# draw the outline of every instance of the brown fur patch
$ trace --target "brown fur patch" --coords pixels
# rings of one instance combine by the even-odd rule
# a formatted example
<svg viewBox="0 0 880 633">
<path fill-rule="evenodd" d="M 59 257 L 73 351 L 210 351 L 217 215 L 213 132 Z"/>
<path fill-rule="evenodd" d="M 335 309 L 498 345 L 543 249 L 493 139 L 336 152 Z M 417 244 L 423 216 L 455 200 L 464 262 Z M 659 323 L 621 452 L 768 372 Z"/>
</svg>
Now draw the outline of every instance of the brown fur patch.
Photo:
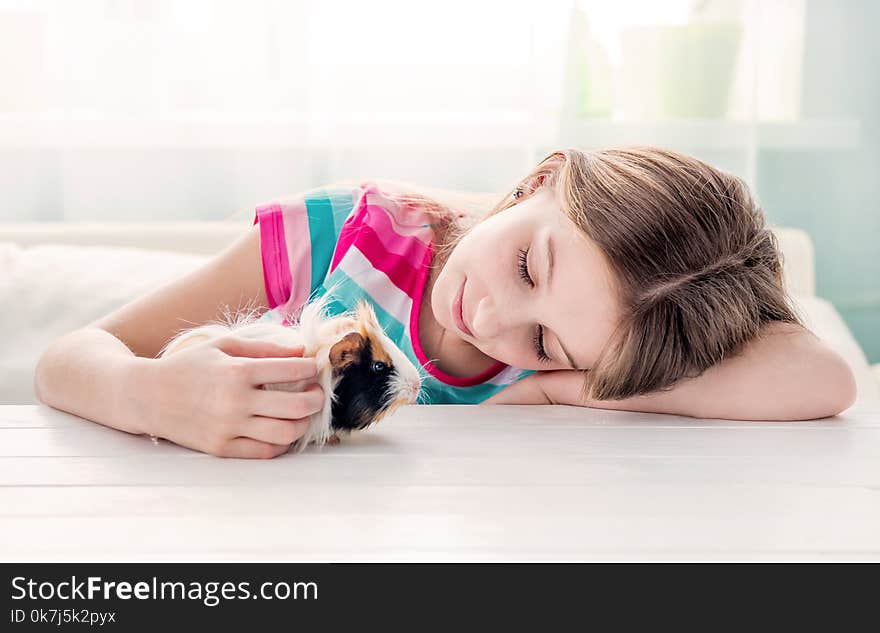
<svg viewBox="0 0 880 633">
<path fill-rule="evenodd" d="M 364 332 L 364 336 L 371 342 L 371 352 L 374 361 L 381 361 L 390 367 L 393 365 L 390 357 L 381 345 L 380 341 L 368 332 Z"/>
<path fill-rule="evenodd" d="M 348 365 L 358 360 L 365 345 L 365 338 L 355 331 L 348 334 L 332 346 L 329 353 L 329 360 L 335 374 L 339 373 Z"/>
</svg>

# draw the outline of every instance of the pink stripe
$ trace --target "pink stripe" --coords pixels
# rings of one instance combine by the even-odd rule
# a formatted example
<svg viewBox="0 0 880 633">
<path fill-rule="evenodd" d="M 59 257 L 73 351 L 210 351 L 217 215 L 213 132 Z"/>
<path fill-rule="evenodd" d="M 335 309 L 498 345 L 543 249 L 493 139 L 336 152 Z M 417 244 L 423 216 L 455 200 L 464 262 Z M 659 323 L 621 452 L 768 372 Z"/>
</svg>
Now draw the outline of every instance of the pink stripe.
<svg viewBox="0 0 880 633">
<path fill-rule="evenodd" d="M 415 267 L 419 266 L 428 247 L 427 243 L 414 234 L 402 234 L 392 223 L 390 212 L 380 206 L 370 204 L 367 208 L 368 214 L 368 224 L 375 232 L 389 251 L 402 255 L 407 256 L 411 264 Z"/>
<path fill-rule="evenodd" d="M 393 199 L 373 191 L 369 191 L 365 195 L 368 199 L 369 206 L 378 206 L 385 209 L 396 233 L 400 235 L 414 235 L 424 242 L 430 242 L 432 233 L 429 227 L 424 226 L 435 220 L 421 206 L 415 207 L 401 205 Z"/>
<path fill-rule="evenodd" d="M 384 272 L 397 287 L 412 297 L 419 281 L 421 269 L 412 265 L 412 261 L 416 255 L 420 256 L 418 262 L 422 261 L 427 250 L 425 245 L 410 243 L 410 249 L 404 253 L 397 253 L 389 251 L 371 226 L 365 225 L 361 230 L 356 241 L 356 246 L 377 270 Z"/>
<path fill-rule="evenodd" d="M 291 281 L 281 208 L 276 202 L 256 207 L 255 221 L 260 223 L 261 251 L 264 283 L 270 310 L 283 303 L 289 295 Z"/>
<path fill-rule="evenodd" d="M 287 259 L 290 264 L 288 268 L 288 278 L 293 280 L 288 284 L 288 293 L 285 297 L 286 301 L 284 308 L 285 313 L 292 316 L 297 315 L 308 300 L 311 288 L 311 237 L 309 229 L 308 214 L 304 198 L 295 198 L 287 201 L 282 201 L 282 211 L 285 235 L 290 239 L 286 239 Z"/>
<path fill-rule="evenodd" d="M 372 227 L 386 249 L 407 259 L 413 268 L 418 268 L 432 233 L 430 227 L 423 226 L 424 222 L 411 224 L 400 222 L 394 213 L 399 206 L 387 199 L 374 193 L 374 187 L 368 187 L 361 198 L 357 209 L 347 220 L 342 228 L 331 264 L 331 271 L 335 269 L 341 259 L 356 240 L 359 233 L 364 226 Z M 371 203 L 378 200 L 387 203 L 388 207 Z M 425 219 L 423 214 L 418 214 L 413 220 Z"/>
<path fill-rule="evenodd" d="M 344 223 L 339 236 L 331 262 L 330 268 L 330 272 L 336 269 L 341 259 L 353 244 L 367 215 L 366 197 L 362 196 L 357 211 L 348 217 Z"/>
</svg>

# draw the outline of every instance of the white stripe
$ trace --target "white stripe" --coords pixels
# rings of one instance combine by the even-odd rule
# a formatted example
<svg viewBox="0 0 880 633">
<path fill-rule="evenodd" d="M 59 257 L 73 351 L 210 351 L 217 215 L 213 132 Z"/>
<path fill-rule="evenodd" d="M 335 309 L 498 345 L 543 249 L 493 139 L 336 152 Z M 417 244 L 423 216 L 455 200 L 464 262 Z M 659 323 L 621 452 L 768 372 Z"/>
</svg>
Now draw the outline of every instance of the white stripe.
<svg viewBox="0 0 880 633">
<path fill-rule="evenodd" d="M 412 308 L 412 298 L 402 290 L 396 286 L 384 272 L 376 269 L 360 250 L 353 244 L 348 250 L 339 264 L 339 268 L 365 290 L 377 305 L 402 324 L 407 332 Z"/>
<path fill-rule="evenodd" d="M 495 385 L 508 385 L 514 383 L 522 374 L 524 370 L 513 366 L 509 366 L 487 381 L 487 383 Z"/>
</svg>

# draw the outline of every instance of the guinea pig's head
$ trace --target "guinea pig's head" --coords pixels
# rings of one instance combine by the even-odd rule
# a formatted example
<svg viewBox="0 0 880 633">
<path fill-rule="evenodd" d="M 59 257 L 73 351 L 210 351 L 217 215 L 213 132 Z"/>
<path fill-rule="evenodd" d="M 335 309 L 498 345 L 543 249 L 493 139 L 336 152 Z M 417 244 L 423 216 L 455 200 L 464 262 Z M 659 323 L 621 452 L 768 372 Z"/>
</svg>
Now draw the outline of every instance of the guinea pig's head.
<svg viewBox="0 0 880 633">
<path fill-rule="evenodd" d="M 359 302 L 353 318 L 351 329 L 330 348 L 329 362 L 332 369 L 334 381 L 331 429 L 336 430 L 351 430 L 364 429 L 402 405 L 415 402 L 421 386 L 421 378 L 418 370 L 389 338 L 379 324 L 371 306 L 365 302 Z"/>
</svg>

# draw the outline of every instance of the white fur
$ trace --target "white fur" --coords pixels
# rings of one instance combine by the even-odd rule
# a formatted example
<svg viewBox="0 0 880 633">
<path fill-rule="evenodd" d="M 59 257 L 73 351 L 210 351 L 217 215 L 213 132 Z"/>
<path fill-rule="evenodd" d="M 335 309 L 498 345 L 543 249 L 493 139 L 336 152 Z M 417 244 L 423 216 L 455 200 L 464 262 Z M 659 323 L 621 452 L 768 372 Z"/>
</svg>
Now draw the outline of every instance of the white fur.
<svg viewBox="0 0 880 633">
<path fill-rule="evenodd" d="M 375 340 L 379 341 L 394 365 L 397 375 L 385 405 L 397 400 L 416 402 L 421 384 L 420 372 L 388 337 L 379 325 L 371 307 L 362 301 L 355 312 L 329 318 L 325 312 L 326 302 L 319 299 L 304 306 L 297 325 L 283 325 L 279 322 L 256 321 L 258 314 L 254 311 L 233 315 L 227 314 L 224 322 L 214 322 L 184 331 L 166 344 L 160 355 L 165 356 L 176 352 L 193 343 L 232 334 L 239 337 L 272 341 L 287 346 L 304 345 L 304 356 L 314 357 L 318 368 L 318 382 L 325 393 L 325 402 L 321 411 L 311 416 L 306 433 L 294 444 L 295 450 L 301 451 L 310 443 L 324 445 L 334 435 L 331 426 L 332 404 L 339 379 L 333 377 L 329 357 L 331 347 L 349 333 L 363 325 Z M 293 391 L 301 389 L 300 383 L 276 383 L 261 386 L 263 389 Z"/>
</svg>

